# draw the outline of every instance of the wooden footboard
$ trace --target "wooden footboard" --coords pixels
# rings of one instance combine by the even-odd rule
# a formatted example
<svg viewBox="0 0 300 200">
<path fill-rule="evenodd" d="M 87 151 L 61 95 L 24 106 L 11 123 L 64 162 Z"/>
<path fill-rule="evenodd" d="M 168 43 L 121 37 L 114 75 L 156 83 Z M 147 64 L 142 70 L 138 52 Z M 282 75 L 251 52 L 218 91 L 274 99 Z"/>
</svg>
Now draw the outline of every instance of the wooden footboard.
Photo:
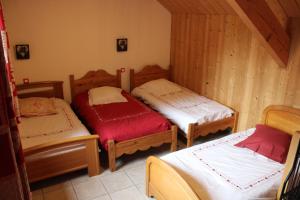
<svg viewBox="0 0 300 200">
<path fill-rule="evenodd" d="M 200 198 L 192 189 L 197 187 L 182 177 L 179 172 L 169 165 L 163 161 L 158 158 L 152 156 L 147 159 L 146 168 L 146 193 L 149 197 L 152 196 L 159 200 L 179 200 L 183 199 L 188 200 L 199 200 Z M 283 131 L 293 136 L 292 140 L 290 144 L 289 150 L 282 180 L 280 188 L 278 189 L 277 198 L 278 200 L 282 197 L 282 193 L 286 192 L 291 188 L 285 187 L 289 182 L 290 174 L 295 174 L 293 167 L 297 150 L 300 142 L 300 132 L 297 130 L 300 130 L 300 110 L 284 106 L 269 106 L 264 110 L 262 122 L 261 123 Z M 296 170 L 296 175 L 298 172 Z"/>
<path fill-rule="evenodd" d="M 152 156 L 147 159 L 146 166 L 146 195 L 149 197 L 154 197 L 158 200 L 198 200 L 200 199 L 197 195 L 192 189 L 190 185 L 180 176 L 176 170 L 166 163 L 158 158 Z"/>
<path fill-rule="evenodd" d="M 193 123 L 189 124 L 189 126 L 188 131 L 186 136 L 187 138 L 187 147 L 189 147 L 193 145 L 193 141 L 200 136 L 205 136 L 209 134 L 210 133 L 215 133 L 222 130 L 226 130 L 228 128 L 232 128 L 232 132 L 236 132 L 237 123 L 238 119 L 238 112 L 234 112 L 234 114 L 230 117 L 220 120 L 203 124 L 199 125 L 197 123 Z"/>
<path fill-rule="evenodd" d="M 146 195 L 149 197 L 154 197 L 158 200 L 183 200 L 181 199 L 190 200 L 200 200 L 200 198 L 192 189 L 197 187 L 194 186 L 181 176 L 179 172 L 162 160 L 151 155 L 147 160 L 146 165 Z M 284 188 L 288 181 L 289 175 L 291 172 L 297 151 L 299 144 L 300 132 L 294 134 L 291 142 L 289 151 L 285 165 L 284 173 L 280 187 L 278 188 L 277 199 L 281 199 L 282 193 L 286 192 L 289 188 Z"/>
<path fill-rule="evenodd" d="M 51 142 L 25 149 L 24 152 L 25 160 L 29 182 L 35 182 L 44 179 L 80 169 L 88 168 L 88 172 L 89 176 L 93 176 L 100 173 L 100 165 L 98 147 L 98 136 L 94 135 L 90 135 L 84 136 L 75 137 L 64 139 L 59 141 Z"/>
<path fill-rule="evenodd" d="M 165 143 L 171 143 L 171 152 L 176 151 L 177 147 L 177 128 L 176 126 L 172 126 L 170 130 L 162 132 L 149 135 L 142 137 L 129 140 L 116 143 L 112 140 L 108 140 L 108 149 L 109 163 L 109 167 L 111 171 L 115 171 L 116 169 L 116 159 L 124 154 L 132 154 L 137 151 L 140 150 L 146 150 L 150 148 L 151 147 L 156 147 L 161 145 Z"/>
</svg>

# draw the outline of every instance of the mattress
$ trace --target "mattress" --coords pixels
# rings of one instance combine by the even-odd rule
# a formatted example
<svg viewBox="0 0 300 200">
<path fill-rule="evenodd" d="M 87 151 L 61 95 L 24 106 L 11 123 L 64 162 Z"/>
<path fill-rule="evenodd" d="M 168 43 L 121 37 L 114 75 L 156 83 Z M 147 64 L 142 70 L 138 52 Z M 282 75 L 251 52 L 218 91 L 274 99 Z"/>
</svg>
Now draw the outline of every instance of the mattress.
<svg viewBox="0 0 300 200">
<path fill-rule="evenodd" d="M 280 184 L 285 165 L 269 159 L 246 148 L 234 147 L 235 144 L 245 139 L 253 133 L 256 129 L 249 129 L 249 130 L 227 136 L 223 138 L 195 146 L 161 157 L 161 159 L 165 161 L 172 166 L 189 182 L 193 189 L 202 200 L 226 200 L 265 199 L 276 199 L 276 194 Z"/>
<path fill-rule="evenodd" d="M 220 120 L 232 116 L 233 112 L 231 109 L 215 101 L 209 99 L 205 97 L 199 95 L 181 86 L 182 90 L 163 95 L 157 95 L 148 91 L 142 87 L 136 87 L 132 92 L 133 95 L 143 100 L 147 104 L 148 104 L 154 109 L 160 112 L 167 118 L 178 126 L 182 130 L 187 133 L 189 123 L 196 123 L 201 124 Z"/>
<path fill-rule="evenodd" d="M 24 149 L 31 147 L 49 142 L 63 139 L 68 138 L 80 136 L 90 135 L 88 131 L 85 127 L 80 121 L 72 110 L 68 103 L 61 99 L 53 98 L 54 103 L 58 113 L 54 115 L 39 116 L 35 117 L 25 118 L 26 117 L 21 118 L 21 122 L 18 126 L 20 133 L 22 145 Z"/>
<path fill-rule="evenodd" d="M 145 105 L 134 98 L 124 91 L 122 91 L 122 95 L 129 101 L 127 102 L 106 104 L 93 106 L 90 106 L 88 102 L 88 94 L 87 92 L 77 95 L 72 103 L 74 108 L 86 125 L 94 134 L 98 134 L 102 146 L 107 150 L 107 144 L 108 140 L 114 140 L 115 142 L 119 142 L 144 136 L 168 130 L 171 126 L 167 119 L 155 112 Z"/>
</svg>

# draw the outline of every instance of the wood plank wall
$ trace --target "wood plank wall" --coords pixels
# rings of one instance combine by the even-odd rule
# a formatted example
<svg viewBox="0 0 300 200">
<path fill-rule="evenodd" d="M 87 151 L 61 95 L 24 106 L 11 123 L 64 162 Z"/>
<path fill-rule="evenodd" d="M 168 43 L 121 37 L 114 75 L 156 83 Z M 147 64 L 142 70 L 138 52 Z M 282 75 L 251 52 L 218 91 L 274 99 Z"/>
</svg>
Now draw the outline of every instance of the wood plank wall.
<svg viewBox="0 0 300 200">
<path fill-rule="evenodd" d="M 280 68 L 267 52 L 261 44 L 241 21 L 237 16 L 227 15 L 203 15 L 181 14 L 172 14 L 171 58 L 172 74 L 174 81 L 210 98 L 214 99 L 226 105 L 230 106 L 240 112 L 239 123 L 238 129 L 241 130 L 255 126 L 259 121 L 262 112 L 265 107 L 271 104 L 282 104 L 300 107 L 300 19 L 295 19 L 291 20 L 289 29 L 291 33 L 291 49 L 290 60 L 287 69 Z"/>
</svg>

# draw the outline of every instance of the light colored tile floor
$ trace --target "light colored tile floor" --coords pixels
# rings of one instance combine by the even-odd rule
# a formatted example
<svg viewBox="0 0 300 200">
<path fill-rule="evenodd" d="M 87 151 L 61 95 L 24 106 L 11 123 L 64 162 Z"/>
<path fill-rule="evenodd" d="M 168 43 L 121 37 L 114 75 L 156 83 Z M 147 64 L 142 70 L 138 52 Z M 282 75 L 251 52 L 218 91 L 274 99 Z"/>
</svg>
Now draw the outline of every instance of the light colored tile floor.
<svg viewBox="0 0 300 200">
<path fill-rule="evenodd" d="M 144 152 L 138 152 L 133 155 L 122 156 L 121 158 L 117 160 L 117 171 L 111 172 L 106 167 L 99 176 L 89 177 L 86 170 L 83 170 L 62 176 L 46 180 L 33 185 L 32 186 L 33 193 L 32 191 L 33 200 L 147 200 L 152 199 L 145 196 L 145 176 L 146 158 L 151 155 L 154 155 L 159 157 L 169 153 L 169 145 L 163 145 L 162 147 L 154 148 Z M 214 139 L 225 135 L 218 135 L 214 136 L 210 136 L 201 140 L 202 142 Z M 179 150 L 186 146 L 181 142 L 179 142 Z M 200 143 L 197 140 L 195 144 Z"/>
<path fill-rule="evenodd" d="M 124 156 L 117 160 L 117 171 L 112 173 L 108 168 L 104 169 L 100 175 L 92 177 L 88 177 L 86 170 L 82 170 L 78 172 L 75 172 L 70 175 L 63 176 L 47 180 L 34 185 L 33 200 L 128 200 L 145 200 L 150 199 L 145 194 L 145 174 L 146 158 L 151 155 L 159 156 L 160 155 L 169 153 L 169 146 L 166 145 L 159 149 L 151 149 L 146 152 L 139 152 L 133 155 Z"/>
</svg>

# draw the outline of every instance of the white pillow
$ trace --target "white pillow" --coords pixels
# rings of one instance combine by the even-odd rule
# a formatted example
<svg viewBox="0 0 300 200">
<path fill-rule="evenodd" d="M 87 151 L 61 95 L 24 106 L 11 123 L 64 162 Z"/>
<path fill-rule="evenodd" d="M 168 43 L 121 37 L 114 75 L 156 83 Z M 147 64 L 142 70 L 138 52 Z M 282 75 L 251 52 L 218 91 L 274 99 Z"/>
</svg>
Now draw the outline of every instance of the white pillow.
<svg viewBox="0 0 300 200">
<path fill-rule="evenodd" d="M 89 99 L 89 104 L 90 106 L 104 104 L 116 103 L 123 102 L 127 102 L 127 99 L 121 94 L 122 90 L 123 89 L 113 87 L 105 86 L 103 87 L 101 87 L 90 89 L 88 93 Z"/>
<path fill-rule="evenodd" d="M 159 96 L 172 93 L 180 92 L 182 89 L 180 86 L 172 82 L 165 79 L 159 79 L 151 81 L 150 81 L 140 86 L 140 88 L 146 90 L 146 91 L 155 95 Z"/>
</svg>

